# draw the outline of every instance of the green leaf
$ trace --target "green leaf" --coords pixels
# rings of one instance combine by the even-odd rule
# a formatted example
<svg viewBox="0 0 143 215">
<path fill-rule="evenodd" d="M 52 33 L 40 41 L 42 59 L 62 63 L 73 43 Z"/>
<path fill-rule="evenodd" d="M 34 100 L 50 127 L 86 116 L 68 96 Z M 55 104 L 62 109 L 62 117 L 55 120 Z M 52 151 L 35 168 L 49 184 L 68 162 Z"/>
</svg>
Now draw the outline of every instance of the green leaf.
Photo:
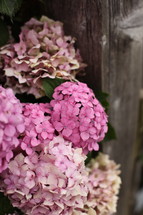
<svg viewBox="0 0 143 215">
<path fill-rule="evenodd" d="M 3 21 L 3 20 L 0 19 L 0 46 L 2 46 L 6 44 L 9 38 L 9 32 L 7 26 Z"/>
<path fill-rule="evenodd" d="M 90 164 L 90 162 L 94 157 L 94 159 L 98 156 L 99 152 L 98 151 L 94 151 L 94 150 L 90 152 L 87 154 L 87 157 L 85 161 L 85 165 L 87 165 L 89 162 Z"/>
<path fill-rule="evenodd" d="M 7 198 L 9 197 L 4 196 L 4 195 L 1 191 L 0 193 L 0 215 L 10 214 L 14 214 L 12 213 L 16 212 L 20 215 L 24 215 L 23 212 L 22 213 L 19 209 L 12 206 L 9 199 Z"/>
<path fill-rule="evenodd" d="M 108 131 L 105 136 L 104 140 L 101 142 L 107 142 L 112 140 L 117 139 L 115 130 L 111 124 L 109 122 L 108 125 Z"/>
<path fill-rule="evenodd" d="M 34 95 L 30 94 L 22 93 L 24 94 L 16 94 L 16 96 L 20 101 L 22 103 L 47 103 L 48 102 L 49 104 L 50 100 L 50 99 L 47 98 L 47 96 L 42 97 L 38 99 L 36 99 Z"/>
<path fill-rule="evenodd" d="M 0 0 L 0 13 L 7 15 L 11 17 L 18 11 L 22 3 L 22 0 Z"/>
<path fill-rule="evenodd" d="M 97 91 L 95 92 L 94 92 L 96 97 L 100 102 L 105 109 L 106 112 L 108 112 L 109 107 L 109 103 L 107 99 L 108 99 L 109 95 L 109 94 L 106 93 L 101 91 Z M 109 122 L 108 125 L 108 131 L 105 136 L 104 140 L 101 142 L 106 142 L 112 140 L 117 139 L 115 130 L 111 124 Z"/>
<path fill-rule="evenodd" d="M 109 106 L 109 102 L 107 100 L 109 96 L 107 93 L 100 91 L 95 91 L 97 92 L 94 91 L 96 97 L 100 102 L 105 109 L 106 113 L 108 110 Z"/>
<path fill-rule="evenodd" d="M 85 161 L 85 165 L 87 165 L 90 161 L 92 158 L 92 152 L 89 152 L 87 155 L 87 157 Z"/>
<path fill-rule="evenodd" d="M 8 198 L 3 195 L 3 193 L 0 193 L 0 215 L 4 215 L 9 213 L 13 213 L 14 211 L 14 209 L 11 204 Z"/>
<path fill-rule="evenodd" d="M 46 96 L 50 99 L 52 99 L 52 96 L 54 92 L 54 89 L 61 84 L 67 81 L 67 80 L 62 79 L 58 78 L 50 79 L 52 78 L 45 78 L 44 80 L 43 78 L 42 84 L 45 91 Z"/>
</svg>

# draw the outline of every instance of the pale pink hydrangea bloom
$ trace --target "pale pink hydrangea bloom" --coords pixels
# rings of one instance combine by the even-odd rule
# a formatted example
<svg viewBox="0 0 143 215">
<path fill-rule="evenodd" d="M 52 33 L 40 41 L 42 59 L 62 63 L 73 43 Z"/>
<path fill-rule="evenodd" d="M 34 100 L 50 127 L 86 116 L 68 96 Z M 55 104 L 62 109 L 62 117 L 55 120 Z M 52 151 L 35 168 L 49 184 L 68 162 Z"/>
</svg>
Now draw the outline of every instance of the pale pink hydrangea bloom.
<svg viewBox="0 0 143 215">
<path fill-rule="evenodd" d="M 13 150 L 19 145 L 19 141 L 18 136 L 23 132 L 24 132 L 25 127 L 24 126 L 24 121 L 22 113 L 22 106 L 19 101 L 14 95 L 12 90 L 10 89 L 4 89 L 4 88 L 0 86 L 0 173 L 7 168 L 8 163 L 13 156 Z"/>
<path fill-rule="evenodd" d="M 32 154 L 32 152 L 36 150 L 39 151 L 53 139 L 55 130 L 51 123 L 50 122 L 50 112 L 51 114 L 50 106 L 48 103 L 44 104 L 39 104 L 37 103 L 33 104 L 29 103 L 31 104 L 23 104 L 23 111 L 25 126 L 25 131 L 21 137 L 20 140 L 21 144 L 21 148 L 26 151 L 27 154 Z"/>
<path fill-rule="evenodd" d="M 117 202 L 118 198 L 117 195 L 118 195 L 121 182 L 121 178 L 119 176 L 120 172 L 119 168 L 120 166 L 118 165 L 113 161 L 109 159 L 109 156 L 104 154 L 100 153 L 97 158 L 92 160 L 88 167 L 89 176 L 89 180 L 88 185 L 89 189 L 88 198 L 84 208 L 86 212 L 87 211 L 91 208 L 97 213 L 94 214 L 101 215 L 110 215 L 116 212 Z"/>
<path fill-rule="evenodd" d="M 2 173 L 1 190 L 8 196 L 11 201 L 12 205 L 22 210 L 25 214 L 30 215 L 46 215 L 44 214 L 53 215 L 71 215 L 74 209 L 77 208 L 78 209 L 83 207 L 87 199 L 87 195 L 88 191 L 87 186 L 88 179 L 87 176 L 88 172 L 87 172 L 84 164 L 85 158 L 86 158 L 81 149 L 76 149 L 72 148 L 71 143 L 67 142 L 61 136 L 57 136 L 45 147 L 43 152 L 39 153 L 35 152 L 28 156 L 24 155 L 21 153 L 16 156 L 9 164 L 8 169 Z"/>
<path fill-rule="evenodd" d="M 91 89 L 88 88 L 86 84 L 78 82 L 66 82 L 55 88 L 53 96 L 54 99 L 50 103 L 53 108 L 53 110 L 51 114 L 51 118 L 53 125 L 58 132 L 66 139 L 72 142 L 75 147 L 82 147 L 85 153 L 92 150 L 99 150 L 98 142 L 103 140 L 107 131 L 107 116 L 103 108 L 99 102 L 95 97 Z"/>
<path fill-rule="evenodd" d="M 82 210 L 74 210 L 73 214 L 71 215 L 97 215 L 96 211 L 94 209 L 90 208 L 88 210 L 87 208 L 85 212 L 85 210 L 80 211 Z M 84 212 L 83 213 L 83 211 L 84 211 Z"/>
<path fill-rule="evenodd" d="M 19 37 L 20 40 L 19 43 L 7 45 L 1 48 L 0 52 L 1 64 L 1 78 L 2 74 L 2 71 L 4 71 L 6 76 L 5 85 L 6 86 L 13 88 L 16 93 L 21 93 L 25 92 L 33 94 L 37 97 L 40 97 L 44 95 L 44 92 L 42 86 L 41 79 L 46 77 L 53 78 L 57 77 L 67 79 L 74 79 L 76 74 L 84 68 L 86 64 L 83 64 L 78 50 L 76 51 L 74 47 L 75 39 L 69 36 L 64 36 L 63 24 L 60 22 L 52 20 L 46 17 L 42 17 L 39 21 L 34 18 L 30 19 L 22 28 Z"/>
</svg>

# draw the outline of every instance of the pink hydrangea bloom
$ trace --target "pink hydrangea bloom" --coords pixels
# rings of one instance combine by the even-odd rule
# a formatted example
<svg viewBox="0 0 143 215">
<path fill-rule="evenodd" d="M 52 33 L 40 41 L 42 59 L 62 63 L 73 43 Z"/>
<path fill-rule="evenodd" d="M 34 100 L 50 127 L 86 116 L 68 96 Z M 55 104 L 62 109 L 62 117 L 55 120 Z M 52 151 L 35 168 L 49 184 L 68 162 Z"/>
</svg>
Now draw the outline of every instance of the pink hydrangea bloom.
<svg viewBox="0 0 143 215">
<path fill-rule="evenodd" d="M 26 151 L 27 154 L 32 154 L 32 152 L 36 150 L 38 151 L 40 150 L 53 139 L 55 130 L 50 122 L 50 112 L 51 114 L 50 106 L 47 102 L 47 104 L 40 104 L 34 103 L 36 104 L 23 104 L 23 112 L 25 124 L 25 131 L 21 137 L 20 140 L 21 144 L 21 148 Z"/>
<path fill-rule="evenodd" d="M 54 126 L 57 131 L 66 139 L 72 142 L 75 147 L 82 147 L 86 153 L 92 150 L 99 150 L 98 142 L 102 141 L 107 131 L 107 116 L 103 108 L 99 102 L 95 97 L 91 89 L 88 88 L 86 84 L 78 82 L 65 82 L 56 88 L 53 95 L 53 99 L 50 104 L 53 108 L 51 115 L 51 119 Z"/>
<path fill-rule="evenodd" d="M 45 147 L 43 152 L 39 153 L 35 152 L 28 156 L 24 155 L 21 153 L 16 156 L 9 164 L 8 169 L 2 173 L 2 177 L 1 188 L 11 201 L 12 205 L 22 210 L 25 214 L 32 215 L 46 215 L 44 214 L 53 215 L 71 215 L 74 209 L 77 208 L 78 209 L 83 207 L 87 199 L 87 192 L 88 194 L 87 185 L 88 180 L 87 177 L 87 172 L 84 163 L 86 157 L 84 155 L 81 148 L 76 149 L 72 148 L 71 143 L 67 142 L 61 136 L 57 136 Z"/>
<path fill-rule="evenodd" d="M 81 210 L 77 210 L 75 209 L 72 215 L 97 215 L 96 211 L 94 209 L 90 208 L 89 208 L 85 210 L 83 208 L 82 212 Z"/>
<path fill-rule="evenodd" d="M 89 180 L 88 185 L 89 189 L 88 198 L 84 208 L 86 212 L 87 211 L 91 208 L 95 211 L 95 214 L 100 215 L 110 215 L 116 212 L 117 202 L 118 198 L 117 195 L 118 195 L 121 182 L 121 180 L 119 176 L 120 172 L 119 167 L 115 162 L 109 159 L 109 156 L 104 154 L 100 153 L 97 158 L 92 160 L 88 167 L 89 176 Z"/>
<path fill-rule="evenodd" d="M 44 92 L 42 86 L 41 79 L 47 77 L 53 78 L 57 77 L 67 79 L 74 79 L 76 74 L 84 68 L 86 64 L 83 64 L 78 50 L 76 51 L 74 47 L 75 40 L 72 37 L 64 35 L 63 24 L 60 22 L 52 20 L 46 17 L 42 17 L 40 21 L 33 18 L 29 21 L 22 27 L 21 32 L 19 36 L 20 41 L 15 44 L 10 44 L 1 48 L 0 52 L 1 64 L 1 70 L 3 70 L 6 78 L 5 82 L 5 86 L 13 88 L 16 93 L 21 93 L 25 92 L 33 94 L 37 97 L 40 97 L 44 95 Z M 2 78 L 2 71 L 0 75 Z"/>
<path fill-rule="evenodd" d="M 4 88 L 0 86 L 0 173 L 5 169 L 7 168 L 7 165 L 10 160 L 13 156 L 13 151 L 19 144 L 19 142 L 18 137 L 20 133 L 24 132 L 25 127 L 24 126 L 24 120 L 22 114 L 22 107 L 19 101 L 14 95 L 12 90 L 10 89 L 4 89 Z"/>
</svg>

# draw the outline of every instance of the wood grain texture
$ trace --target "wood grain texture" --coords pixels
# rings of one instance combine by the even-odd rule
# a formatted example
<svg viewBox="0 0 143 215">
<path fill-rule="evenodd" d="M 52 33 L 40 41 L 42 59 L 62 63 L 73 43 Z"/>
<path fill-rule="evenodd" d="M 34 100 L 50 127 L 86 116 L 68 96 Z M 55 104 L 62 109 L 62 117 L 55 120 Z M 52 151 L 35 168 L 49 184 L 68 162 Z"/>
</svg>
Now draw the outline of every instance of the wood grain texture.
<svg viewBox="0 0 143 215">
<path fill-rule="evenodd" d="M 131 215 L 130 207 L 132 202 L 132 179 L 134 162 L 136 158 L 135 151 L 136 136 L 139 105 L 139 92 L 141 85 L 141 80 L 143 68 L 142 62 L 143 60 L 143 26 L 140 19 L 141 15 L 140 11 L 142 8 L 135 6 L 135 1 L 124 1 L 120 0 L 121 1 L 106 1 L 103 4 L 103 10 L 107 18 L 103 17 L 103 51 L 102 60 L 103 64 L 102 71 L 102 84 L 103 90 L 109 92 L 110 96 L 110 119 L 117 132 L 117 140 L 103 146 L 105 152 L 111 155 L 112 158 L 121 164 L 122 174 L 122 189 L 121 189 L 117 215 Z M 139 5 L 140 2 L 136 1 Z"/>
<path fill-rule="evenodd" d="M 54 19 L 64 22 L 64 27 L 66 34 L 74 36 L 77 40 L 76 44 L 80 51 L 85 63 L 89 64 L 86 70 L 87 74 L 85 78 L 86 82 L 90 85 L 91 88 L 96 89 L 101 88 L 101 41 L 102 25 L 101 27 L 102 21 L 101 17 L 102 15 L 101 4 L 101 0 L 89 0 L 91 1 L 85 0 L 46 0 L 45 3 L 45 14 Z"/>
<path fill-rule="evenodd" d="M 111 155 L 112 158 L 122 165 L 122 186 L 117 215 L 130 215 L 129 210 L 131 196 L 131 182 L 133 171 L 133 166 L 135 157 L 134 152 L 136 137 L 137 124 L 139 100 L 138 96 L 141 83 L 143 54 L 142 39 L 142 0 L 61 0 L 45 0 L 45 5 L 43 9 L 48 16 L 54 19 L 64 22 L 64 28 L 67 35 L 69 34 L 77 38 L 77 46 L 80 50 L 84 60 L 88 65 L 86 70 L 87 74 L 85 80 L 92 89 L 102 89 L 110 94 L 110 119 L 116 130 L 118 139 L 103 146 L 105 152 Z M 134 10 L 138 10 L 137 14 Z"/>
<path fill-rule="evenodd" d="M 132 195 L 136 197 L 134 200 L 136 199 L 136 201 L 132 201 L 132 205 L 130 208 L 130 215 L 133 211 L 134 212 L 133 215 L 142 215 L 143 213 L 143 207 L 142 208 L 141 206 L 140 203 L 143 199 L 139 197 L 139 193 L 143 187 L 143 162 L 142 158 L 143 154 L 143 100 L 142 95 L 140 101 L 140 102 L 138 122 L 138 127 L 137 134 L 136 147 L 134 152 L 135 156 L 134 168 L 133 172 L 132 185 Z M 142 206 L 143 206 L 143 203 L 143 202 L 142 202 Z M 140 96 L 142 94 L 141 92 Z M 139 206 L 139 204 L 140 205 L 140 209 Z M 138 199 L 137 197 L 138 196 Z"/>
</svg>

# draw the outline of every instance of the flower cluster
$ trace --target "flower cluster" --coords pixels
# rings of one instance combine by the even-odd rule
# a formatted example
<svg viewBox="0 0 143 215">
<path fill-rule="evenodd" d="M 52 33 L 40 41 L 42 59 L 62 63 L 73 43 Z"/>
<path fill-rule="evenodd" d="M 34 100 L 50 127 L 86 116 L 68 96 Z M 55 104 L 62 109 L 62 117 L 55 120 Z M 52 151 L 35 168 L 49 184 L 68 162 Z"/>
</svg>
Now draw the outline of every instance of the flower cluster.
<svg viewBox="0 0 143 215">
<path fill-rule="evenodd" d="M 24 121 L 22 113 L 22 106 L 19 101 L 14 95 L 11 89 L 5 89 L 0 86 L 0 172 L 7 168 L 7 165 L 10 160 L 13 156 L 13 151 L 19 144 L 18 136 L 24 131 Z"/>
<path fill-rule="evenodd" d="M 83 64 L 78 50 L 76 51 L 74 47 L 75 40 L 70 36 L 65 36 L 63 29 L 63 24 L 60 22 L 52 20 L 46 17 L 42 17 L 40 21 L 33 18 L 24 25 L 19 36 L 20 41 L 18 43 L 6 45 L 5 47 L 2 47 L 0 51 L 1 71 L 0 76 L 2 80 L 3 72 L 6 77 L 4 85 L 12 88 L 17 93 L 21 93 L 25 92 L 36 95 L 34 97 L 40 97 L 44 95 L 44 93 L 41 82 L 41 79 L 48 77 L 53 78 L 57 77 L 71 80 L 75 78 L 75 75 L 85 67 L 85 64 Z"/>
<path fill-rule="evenodd" d="M 44 214 L 53 215 L 57 214 L 64 215 L 71 215 L 74 209 L 77 208 L 79 209 L 83 207 L 87 199 L 87 172 L 84 165 L 85 155 L 83 154 L 81 149 L 76 149 L 72 148 L 71 143 L 67 142 L 61 136 L 57 136 L 44 148 L 43 152 L 39 153 L 35 152 L 28 156 L 20 153 L 10 162 L 8 168 L 2 175 L 2 179 L 1 186 L 4 192 L 10 199 L 13 206 L 17 207 L 27 214 L 36 215 Z"/>
<path fill-rule="evenodd" d="M 78 82 L 65 82 L 56 88 L 53 95 L 53 99 L 50 104 L 53 108 L 51 115 L 51 119 L 54 126 L 57 131 L 66 139 L 72 142 L 75 147 L 82 147 L 86 153 L 92 150 L 98 150 L 99 148 L 97 143 L 103 140 L 104 136 L 107 131 L 107 116 L 103 108 L 99 102 L 95 97 L 91 89 L 88 88 L 86 84 Z"/>
<path fill-rule="evenodd" d="M 32 152 L 36 150 L 39 151 L 53 139 L 55 130 L 50 122 L 50 112 L 51 114 L 50 105 L 48 104 L 40 104 L 34 103 L 36 104 L 23 104 L 23 111 L 25 126 L 25 130 L 23 134 L 20 139 L 21 144 L 21 148 L 26 151 L 27 154 L 32 154 Z"/>
<path fill-rule="evenodd" d="M 87 208 L 85 212 L 84 208 L 81 212 L 81 210 L 74 210 L 73 214 L 71 215 L 97 215 L 96 211 L 94 209 L 90 208 L 88 208 L 88 210 Z M 83 213 L 83 211 L 84 211 L 84 212 Z"/>
<path fill-rule="evenodd" d="M 119 175 L 120 174 L 119 167 L 115 162 L 109 159 L 108 155 L 107 155 L 100 153 L 96 159 L 91 161 L 88 167 L 89 177 L 89 178 L 88 184 L 89 190 L 87 201 L 85 205 L 85 211 L 90 209 L 90 208 L 94 209 L 97 215 L 110 215 L 116 212 L 117 201 L 118 199 L 117 195 L 118 195 L 121 182 Z"/>
<path fill-rule="evenodd" d="M 3 192 L 10 200 L 13 206 L 18 208 L 26 215 L 110 215 L 116 211 L 117 196 L 121 181 L 119 175 L 119 166 L 114 162 L 110 160 L 108 156 L 100 153 L 95 159 L 90 161 L 87 167 L 85 166 L 86 154 L 93 150 L 98 151 L 99 147 L 98 143 L 103 140 L 108 129 L 107 126 L 108 118 L 103 107 L 96 98 L 93 92 L 87 85 L 76 80 L 76 74 L 80 72 L 85 67 L 80 56 L 79 51 L 74 48 L 74 38 L 64 35 L 62 22 L 54 21 L 46 17 L 42 17 L 40 21 L 33 18 L 22 27 L 18 43 L 12 43 L 1 48 L 0 51 L 0 82 L 5 87 L 11 87 L 15 93 L 24 93 L 33 94 L 37 99 L 45 95 L 42 83 L 43 78 L 61 78 L 68 81 L 55 88 L 52 84 L 47 86 L 46 93 L 50 87 L 54 92 L 50 103 L 21 103 L 14 95 L 12 89 L 5 89 L 0 86 L 0 192 Z M 17 215 L 16 211 L 13 215 Z"/>
</svg>

